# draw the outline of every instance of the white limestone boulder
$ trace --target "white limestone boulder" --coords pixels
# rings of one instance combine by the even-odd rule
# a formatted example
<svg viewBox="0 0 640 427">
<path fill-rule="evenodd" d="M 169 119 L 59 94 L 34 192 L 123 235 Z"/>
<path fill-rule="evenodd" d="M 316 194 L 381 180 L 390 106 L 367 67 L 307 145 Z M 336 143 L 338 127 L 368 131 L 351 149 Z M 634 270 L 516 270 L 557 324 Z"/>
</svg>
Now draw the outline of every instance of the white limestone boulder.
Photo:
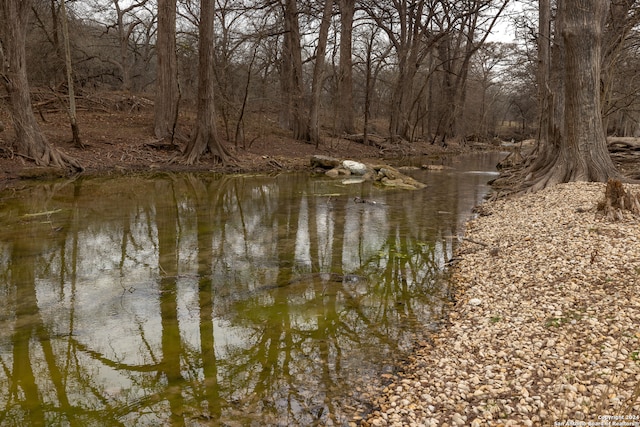
<svg viewBox="0 0 640 427">
<path fill-rule="evenodd" d="M 363 163 L 351 160 L 344 160 L 342 163 L 342 167 L 351 172 L 351 174 L 356 175 L 362 176 L 366 174 L 368 169 L 366 165 Z"/>
</svg>

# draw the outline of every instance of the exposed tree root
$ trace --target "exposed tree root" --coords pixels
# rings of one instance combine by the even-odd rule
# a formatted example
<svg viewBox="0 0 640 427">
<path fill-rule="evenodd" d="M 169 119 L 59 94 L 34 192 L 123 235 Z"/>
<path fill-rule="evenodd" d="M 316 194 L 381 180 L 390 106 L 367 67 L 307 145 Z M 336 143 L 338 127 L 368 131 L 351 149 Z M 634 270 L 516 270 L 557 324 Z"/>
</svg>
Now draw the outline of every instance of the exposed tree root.
<svg viewBox="0 0 640 427">
<path fill-rule="evenodd" d="M 518 160 L 517 156 L 509 158 L 502 166 L 500 176 L 491 183 L 494 188 L 500 191 L 502 196 L 517 193 L 530 193 L 562 183 L 579 181 L 596 182 L 605 182 L 610 179 L 616 179 L 625 182 L 632 181 L 621 174 L 607 155 L 599 156 L 581 156 L 554 147 L 550 147 L 551 155 L 543 151 Z M 546 156 L 542 160 L 538 157 L 542 155 Z M 515 159 L 521 162 L 513 161 Z"/>
<path fill-rule="evenodd" d="M 640 216 L 640 193 L 634 193 L 625 190 L 620 180 L 609 179 L 607 183 L 604 200 L 598 202 L 598 211 L 602 212 L 608 220 L 615 221 L 624 219 L 624 212 L 628 211 L 637 216 Z"/>
<path fill-rule="evenodd" d="M 214 161 L 226 165 L 231 161 L 235 159 L 231 152 L 226 147 L 226 146 L 217 139 L 213 132 L 203 128 L 199 125 L 194 136 L 189 142 L 184 152 L 182 160 L 187 164 L 191 165 L 197 162 L 206 152 L 210 152 L 214 158 Z"/>
<path fill-rule="evenodd" d="M 32 138 L 27 143 L 25 139 L 19 140 L 17 144 L 17 153 L 23 157 L 34 161 L 37 166 L 55 167 L 72 171 L 73 172 L 81 172 L 85 169 L 76 159 L 50 145 L 42 133 L 38 130 L 37 132 L 23 132 L 22 134 Z"/>
</svg>

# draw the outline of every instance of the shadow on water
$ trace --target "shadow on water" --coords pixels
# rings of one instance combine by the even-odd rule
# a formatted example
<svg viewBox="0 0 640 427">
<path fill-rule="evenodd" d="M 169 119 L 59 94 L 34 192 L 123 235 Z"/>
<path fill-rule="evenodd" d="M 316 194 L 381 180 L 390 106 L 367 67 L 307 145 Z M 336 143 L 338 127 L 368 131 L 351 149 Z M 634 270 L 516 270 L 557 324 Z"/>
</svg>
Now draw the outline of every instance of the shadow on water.
<svg viewBox="0 0 640 427">
<path fill-rule="evenodd" d="M 453 169 L 438 172 L 414 171 L 413 176 L 429 185 L 424 191 L 385 190 L 366 183 L 349 185 L 324 178 L 292 173 L 275 176 L 167 175 L 95 179 L 33 185 L 18 192 L 0 194 L 0 403 L 0 425 L 139 426 L 166 425 L 345 425 L 355 414 L 367 411 L 367 392 L 410 350 L 422 332 L 438 325 L 447 289 L 441 275 L 473 206 L 489 191 L 485 184 L 499 154 L 480 154 L 449 162 Z"/>
</svg>

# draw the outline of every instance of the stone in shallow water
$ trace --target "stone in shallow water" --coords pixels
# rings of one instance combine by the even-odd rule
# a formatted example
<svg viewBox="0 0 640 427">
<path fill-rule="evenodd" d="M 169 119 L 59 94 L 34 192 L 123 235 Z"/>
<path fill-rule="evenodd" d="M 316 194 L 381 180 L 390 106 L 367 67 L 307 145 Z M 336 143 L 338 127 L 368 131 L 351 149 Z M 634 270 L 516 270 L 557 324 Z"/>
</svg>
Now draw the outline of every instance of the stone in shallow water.
<svg viewBox="0 0 640 427">
<path fill-rule="evenodd" d="M 343 180 L 341 182 L 343 185 L 358 184 L 365 182 L 365 178 L 363 177 L 354 177 L 356 178 L 351 178 Z"/>
<path fill-rule="evenodd" d="M 345 169 L 349 170 L 352 174 L 357 175 L 364 175 L 367 171 L 367 167 L 365 164 L 358 162 L 350 160 L 343 160 L 342 165 Z"/>
<path fill-rule="evenodd" d="M 340 171 L 338 169 L 334 168 L 335 169 L 331 169 L 325 172 L 325 175 L 331 178 L 335 178 L 339 176 L 340 175 Z"/>
</svg>

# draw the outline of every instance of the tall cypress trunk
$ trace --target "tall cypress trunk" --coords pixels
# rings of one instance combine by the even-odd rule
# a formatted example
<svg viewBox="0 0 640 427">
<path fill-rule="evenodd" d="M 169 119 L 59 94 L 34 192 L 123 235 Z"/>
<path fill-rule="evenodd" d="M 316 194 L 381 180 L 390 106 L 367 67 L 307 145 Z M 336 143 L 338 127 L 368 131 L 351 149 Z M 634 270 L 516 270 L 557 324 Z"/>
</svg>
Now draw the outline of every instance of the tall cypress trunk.
<svg viewBox="0 0 640 427">
<path fill-rule="evenodd" d="M 332 9 L 333 0 L 325 0 L 325 4 L 320 28 L 313 77 L 311 102 L 309 120 L 309 139 L 318 147 L 320 141 L 319 128 L 319 120 L 320 98 L 324 76 L 325 58 L 327 41 Z"/>
<path fill-rule="evenodd" d="M 159 0 L 158 4 L 157 57 L 157 67 L 156 94 L 154 106 L 154 134 L 156 138 L 174 138 L 177 121 L 180 96 L 177 75 L 176 38 L 176 0 Z"/>
<path fill-rule="evenodd" d="M 284 29 L 285 31 L 282 56 L 282 73 L 281 77 L 282 85 L 284 112 L 284 116 L 280 123 L 288 126 L 293 132 L 293 138 L 301 140 L 308 140 L 308 123 L 305 112 L 305 104 L 304 99 L 305 95 L 303 79 L 301 46 L 300 45 L 301 38 L 300 33 L 298 15 L 298 10 L 296 0 L 285 0 L 284 9 Z"/>
<path fill-rule="evenodd" d="M 608 152 L 605 132 L 603 127 L 600 98 L 601 58 L 603 31 L 609 7 L 609 1 L 595 0 L 567 1 L 563 1 L 565 25 L 562 34 L 565 44 L 565 136 L 567 140 L 564 146 L 569 156 L 575 159 L 570 176 L 572 180 L 606 181 L 615 171 L 615 167 Z"/>
<path fill-rule="evenodd" d="M 554 95 L 547 101 L 551 95 L 541 96 L 541 122 L 545 126 L 541 130 L 541 141 L 537 158 L 527 170 L 525 188 L 532 191 L 564 182 L 579 181 L 603 181 L 620 176 L 609 154 L 602 120 L 600 87 L 603 31 L 610 2 L 601 0 L 564 0 L 559 3 L 549 79 L 549 88 Z"/>
<path fill-rule="evenodd" d="M 337 101 L 338 115 L 337 132 L 344 133 L 350 134 L 355 132 L 355 124 L 353 100 L 353 79 L 352 42 L 353 24 L 355 9 L 355 0 L 339 0 L 340 16 L 340 23 L 341 27 L 340 32 L 338 82 Z"/>
<path fill-rule="evenodd" d="M 215 120 L 214 95 L 214 30 L 213 26 L 215 7 L 215 0 L 200 0 L 199 46 L 198 92 L 197 105 L 197 116 L 194 132 L 185 150 L 184 159 L 187 164 L 193 164 L 207 151 L 211 152 L 215 160 L 225 163 L 232 157 L 230 153 L 218 138 Z"/>
</svg>

